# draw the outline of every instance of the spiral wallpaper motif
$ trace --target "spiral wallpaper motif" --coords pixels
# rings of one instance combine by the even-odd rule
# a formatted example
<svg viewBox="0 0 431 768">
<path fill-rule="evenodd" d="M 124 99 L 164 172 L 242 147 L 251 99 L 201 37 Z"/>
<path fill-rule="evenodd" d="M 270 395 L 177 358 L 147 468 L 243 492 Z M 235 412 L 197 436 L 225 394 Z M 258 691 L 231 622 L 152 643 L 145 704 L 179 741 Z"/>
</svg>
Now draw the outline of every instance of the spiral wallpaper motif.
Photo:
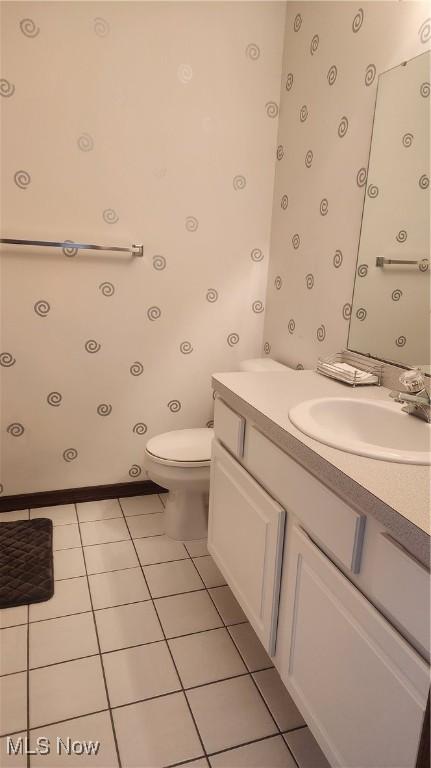
<svg viewBox="0 0 431 768">
<path fill-rule="evenodd" d="M 146 479 L 143 456 L 147 440 L 162 431 L 211 424 L 213 409 L 210 377 L 217 370 L 237 370 L 241 359 L 261 355 L 276 153 L 285 3 L 94 2 L 68 3 L 18 2 L 2 6 L 2 71 L 0 77 L 3 143 L 2 166 L 2 230 L 7 236 L 71 242 L 65 249 L 1 249 L 3 331 L 0 346 L 2 404 L 0 484 L 4 495 Z M 75 249 L 72 241 L 121 246 L 144 242 L 144 258 Z M 67 84 L 61 93 L 61 111 L 53 82 Z"/>
<path fill-rule="evenodd" d="M 276 163 L 271 248 L 265 308 L 264 353 L 292 366 L 315 367 L 318 356 L 335 352 L 347 346 L 350 318 L 364 333 L 370 321 L 370 309 L 363 296 L 352 311 L 352 296 L 355 277 L 364 197 L 369 205 L 382 205 L 386 195 L 378 178 L 367 178 L 367 174 L 378 74 L 430 49 L 431 24 L 427 2 L 408 3 L 288 2 L 287 10 L 284 55 L 277 144 L 286 148 L 283 158 Z M 385 312 L 400 312 L 407 296 L 397 282 L 385 291 Z M 396 222 L 385 238 L 398 247 L 412 237 L 406 221 Z M 407 126 L 397 137 L 399 152 L 413 153 L 416 141 L 415 130 Z M 420 168 L 412 182 L 412 196 L 428 195 L 429 174 Z M 405 327 L 393 335 L 394 359 L 400 360 L 400 347 L 407 354 L 409 339 Z M 414 87 L 419 101 L 429 101 L 429 74 L 424 74 Z M 357 280 L 362 285 L 368 282 L 371 268 L 361 256 Z M 283 195 L 289 201 L 284 210 L 280 204 Z M 412 168 L 416 166 L 410 154 Z"/>
<path fill-rule="evenodd" d="M 14 84 L 9 82 L 6 78 L 1 78 L 0 81 L 0 95 L 4 97 L 10 97 L 14 94 L 15 90 L 15 88 Z"/>
<path fill-rule="evenodd" d="M 61 393 L 53 391 L 49 393 L 46 399 L 48 404 L 54 407 L 58 407 L 61 405 L 62 401 L 62 397 Z"/>
</svg>

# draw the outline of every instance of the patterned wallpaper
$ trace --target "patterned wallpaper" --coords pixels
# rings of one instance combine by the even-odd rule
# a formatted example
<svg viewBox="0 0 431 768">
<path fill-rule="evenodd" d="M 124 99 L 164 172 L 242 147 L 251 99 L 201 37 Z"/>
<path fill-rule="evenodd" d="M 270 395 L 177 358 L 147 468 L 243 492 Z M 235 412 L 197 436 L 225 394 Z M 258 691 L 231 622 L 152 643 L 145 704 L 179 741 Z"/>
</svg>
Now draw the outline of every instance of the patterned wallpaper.
<svg viewBox="0 0 431 768">
<path fill-rule="evenodd" d="M 287 12 L 272 226 L 272 240 L 265 314 L 264 351 L 281 361 L 295 366 L 314 367 L 318 356 L 340 350 L 347 345 L 363 203 L 367 187 L 367 171 L 378 74 L 429 49 L 431 37 L 430 7 L 426 2 L 384 2 L 289 2 Z"/>
<path fill-rule="evenodd" d="M 429 267 L 430 241 L 429 202 L 430 142 L 430 53 L 426 52 L 381 75 L 378 90 L 360 244 L 348 345 L 353 349 L 408 365 L 422 365 L 427 369 L 430 364 L 430 292 Z M 376 257 L 397 260 L 418 261 L 420 266 L 388 264 L 382 268 L 376 266 Z"/>
<path fill-rule="evenodd" d="M 261 349 L 276 144 L 285 5 L 277 2 L 61 2 L 3 2 L 0 96 L 2 113 L 2 236 L 123 245 L 143 241 L 146 250 L 143 260 L 119 254 L 96 254 L 73 249 L 1 249 L 2 325 L 0 360 L 2 379 L 0 492 L 11 494 L 144 479 L 143 454 L 147 438 L 164 430 L 204 425 L 212 420 L 211 372 L 237 368 L 240 359 L 258 355 Z"/>
</svg>

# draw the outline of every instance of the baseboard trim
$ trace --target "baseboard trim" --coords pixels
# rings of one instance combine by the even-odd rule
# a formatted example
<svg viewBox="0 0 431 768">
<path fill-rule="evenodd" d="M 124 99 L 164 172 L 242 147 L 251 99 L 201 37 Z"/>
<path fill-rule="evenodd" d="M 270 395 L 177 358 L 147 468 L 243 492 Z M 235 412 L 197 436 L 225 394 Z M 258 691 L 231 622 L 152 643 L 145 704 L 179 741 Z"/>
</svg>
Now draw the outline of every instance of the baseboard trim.
<svg viewBox="0 0 431 768">
<path fill-rule="evenodd" d="M 164 488 L 149 480 L 131 482 L 65 489 L 0 497 L 0 513 L 2 512 L 80 502 L 139 495 L 145 495 L 166 492 Z"/>
</svg>

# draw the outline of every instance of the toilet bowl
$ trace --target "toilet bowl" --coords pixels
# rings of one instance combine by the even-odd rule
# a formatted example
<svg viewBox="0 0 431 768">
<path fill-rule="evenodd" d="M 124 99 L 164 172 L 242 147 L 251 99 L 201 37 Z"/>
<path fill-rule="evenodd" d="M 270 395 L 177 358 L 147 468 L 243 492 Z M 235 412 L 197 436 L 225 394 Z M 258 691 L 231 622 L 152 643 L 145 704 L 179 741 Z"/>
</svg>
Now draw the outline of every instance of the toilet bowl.
<svg viewBox="0 0 431 768">
<path fill-rule="evenodd" d="M 205 538 L 207 533 L 211 451 L 211 445 L 214 434 L 213 428 L 195 428 L 170 431 L 156 436 L 148 441 L 145 452 L 144 462 L 149 478 L 168 490 L 165 512 L 165 533 L 171 538 L 178 540 L 189 540 Z M 253 371 L 286 370 L 285 366 L 269 358 L 242 361 L 240 371 Z"/>
<path fill-rule="evenodd" d="M 189 540 L 205 538 L 207 534 L 208 502 L 210 471 L 211 445 L 214 432 L 209 428 L 177 430 L 159 435 L 149 440 L 146 447 L 144 463 L 150 479 L 169 490 L 165 510 L 165 532 L 169 537 L 179 540 Z"/>
</svg>

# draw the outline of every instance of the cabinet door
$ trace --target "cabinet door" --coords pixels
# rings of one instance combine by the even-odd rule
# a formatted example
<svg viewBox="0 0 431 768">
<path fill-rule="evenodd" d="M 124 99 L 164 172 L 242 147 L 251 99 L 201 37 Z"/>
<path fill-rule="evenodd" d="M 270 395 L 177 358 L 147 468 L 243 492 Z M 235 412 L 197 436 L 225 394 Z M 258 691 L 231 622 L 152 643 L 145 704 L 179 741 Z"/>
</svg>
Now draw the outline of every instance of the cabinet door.
<svg viewBox="0 0 431 768">
<path fill-rule="evenodd" d="M 274 655 L 278 609 L 285 512 L 222 447 L 215 439 L 213 446 L 211 473 L 208 542 L 209 550 L 268 653 Z"/>
<path fill-rule="evenodd" d="M 414 766 L 429 686 L 429 668 L 422 659 L 315 545 L 302 530 L 295 528 L 290 536 L 287 597 L 287 646 L 282 661 L 282 677 L 308 724 L 332 765 L 342 768 L 405 768 Z"/>
</svg>

